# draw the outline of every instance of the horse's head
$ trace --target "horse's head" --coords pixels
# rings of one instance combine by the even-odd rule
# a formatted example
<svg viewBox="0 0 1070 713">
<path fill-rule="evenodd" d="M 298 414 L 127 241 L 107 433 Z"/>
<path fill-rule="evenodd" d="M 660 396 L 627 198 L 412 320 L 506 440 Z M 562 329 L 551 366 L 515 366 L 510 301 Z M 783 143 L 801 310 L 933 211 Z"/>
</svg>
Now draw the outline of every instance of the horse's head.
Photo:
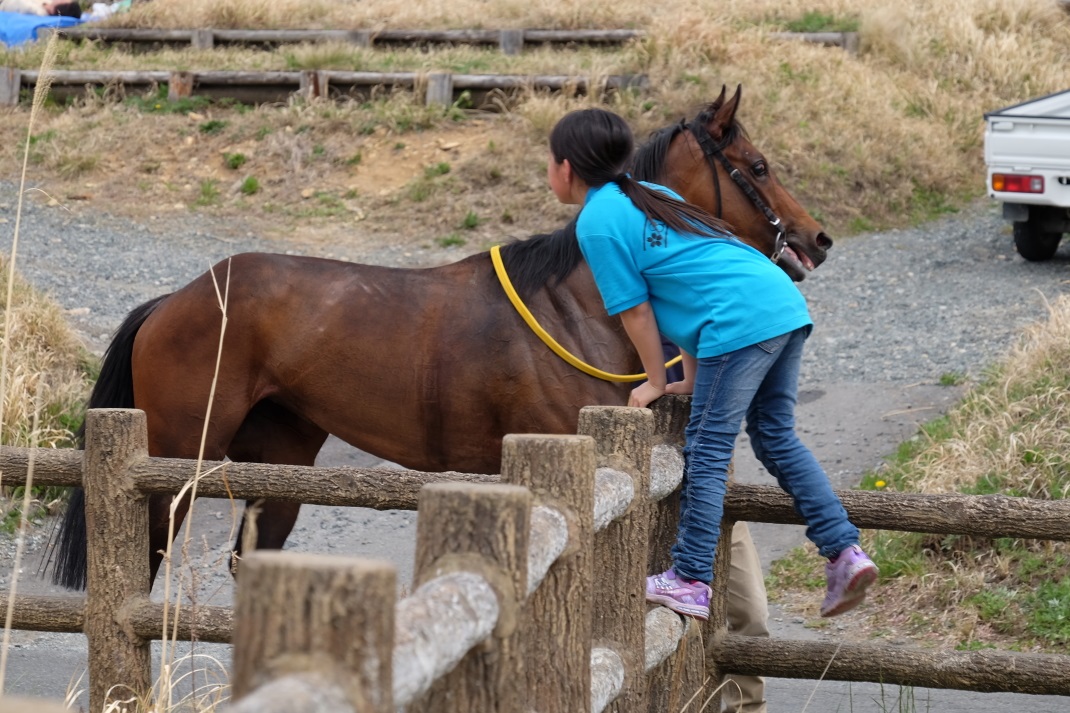
<svg viewBox="0 0 1070 713">
<path fill-rule="evenodd" d="M 742 94 L 740 85 L 732 98 L 727 99 L 725 86 L 718 98 L 702 110 L 690 124 L 681 123 L 660 132 L 640 150 L 632 171 L 636 178 L 661 183 L 675 190 L 687 201 L 699 206 L 728 223 L 742 240 L 769 256 L 779 253 L 778 263 L 793 280 L 800 281 L 824 261 L 833 242 L 823 229 L 780 183 L 765 158 L 752 143 L 735 117 Z"/>
</svg>

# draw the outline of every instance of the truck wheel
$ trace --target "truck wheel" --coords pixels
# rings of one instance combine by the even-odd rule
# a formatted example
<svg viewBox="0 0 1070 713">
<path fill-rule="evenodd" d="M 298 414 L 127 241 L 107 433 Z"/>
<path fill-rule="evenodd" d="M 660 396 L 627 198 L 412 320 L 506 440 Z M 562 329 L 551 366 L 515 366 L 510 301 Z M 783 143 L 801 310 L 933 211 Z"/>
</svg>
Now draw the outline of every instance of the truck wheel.
<svg viewBox="0 0 1070 713">
<path fill-rule="evenodd" d="M 1062 233 L 1058 232 L 1047 231 L 1042 228 L 1039 214 L 1033 214 L 1026 222 L 1014 222 L 1013 227 L 1014 242 L 1018 253 L 1025 259 L 1029 261 L 1046 261 L 1053 257 L 1061 240 Z"/>
</svg>

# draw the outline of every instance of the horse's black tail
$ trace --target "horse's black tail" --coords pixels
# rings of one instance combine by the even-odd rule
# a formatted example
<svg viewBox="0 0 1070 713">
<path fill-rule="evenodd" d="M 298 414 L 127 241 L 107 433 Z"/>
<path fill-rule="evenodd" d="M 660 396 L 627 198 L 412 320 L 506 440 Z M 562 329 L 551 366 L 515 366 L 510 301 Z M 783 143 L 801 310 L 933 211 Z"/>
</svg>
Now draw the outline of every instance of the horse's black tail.
<svg viewBox="0 0 1070 713">
<path fill-rule="evenodd" d="M 132 311 L 116 332 L 104 355 L 100 374 L 91 393 L 87 408 L 134 408 L 132 372 L 132 352 L 135 336 L 144 322 L 167 295 L 163 295 L 143 304 Z M 61 528 L 52 577 L 54 583 L 69 589 L 82 589 L 86 588 L 87 568 L 87 549 L 84 490 L 77 488 L 72 492 Z M 85 423 L 77 433 L 79 442 L 84 448 Z"/>
</svg>

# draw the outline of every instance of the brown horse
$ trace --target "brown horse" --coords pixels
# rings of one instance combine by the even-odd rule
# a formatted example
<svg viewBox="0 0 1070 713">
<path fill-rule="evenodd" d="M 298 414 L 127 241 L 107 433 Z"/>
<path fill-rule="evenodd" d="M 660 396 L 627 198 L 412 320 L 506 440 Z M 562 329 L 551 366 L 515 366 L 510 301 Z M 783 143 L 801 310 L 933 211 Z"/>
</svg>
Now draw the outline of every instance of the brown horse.
<svg viewBox="0 0 1070 713">
<path fill-rule="evenodd" d="M 551 352 L 526 326 L 506 298 L 486 251 L 455 263 L 428 269 L 400 269 L 273 254 L 240 254 L 212 268 L 221 284 L 229 273 L 228 323 L 204 455 L 205 459 L 311 465 L 329 433 L 373 455 L 417 470 L 492 473 L 499 469 L 501 440 L 507 433 L 575 433 L 579 408 L 592 404 L 625 404 L 631 386 L 584 375 Z M 741 90 L 728 100 L 724 91 L 692 121 L 659 131 L 637 155 L 633 175 L 669 185 L 687 199 L 724 218 L 748 242 L 769 256 L 778 253 L 782 267 L 797 280 L 822 262 L 832 241 L 779 183 L 765 160 L 735 121 Z M 212 275 L 206 273 L 181 289 L 138 307 L 127 317 L 107 351 L 89 407 L 137 407 L 147 413 L 150 455 L 193 459 L 198 453 L 217 354 L 221 317 Z M 642 368 L 618 319 L 607 316 L 589 270 L 580 253 L 572 226 L 505 245 L 501 255 L 511 278 L 534 316 L 565 348 L 603 370 L 628 375 Z M 54 579 L 68 588 L 85 587 L 84 501 L 77 490 L 65 518 Z M 299 503 L 267 502 L 258 517 L 257 548 L 281 548 L 297 518 Z M 169 497 L 153 496 L 150 507 L 150 556 L 154 578 L 167 540 Z"/>
</svg>

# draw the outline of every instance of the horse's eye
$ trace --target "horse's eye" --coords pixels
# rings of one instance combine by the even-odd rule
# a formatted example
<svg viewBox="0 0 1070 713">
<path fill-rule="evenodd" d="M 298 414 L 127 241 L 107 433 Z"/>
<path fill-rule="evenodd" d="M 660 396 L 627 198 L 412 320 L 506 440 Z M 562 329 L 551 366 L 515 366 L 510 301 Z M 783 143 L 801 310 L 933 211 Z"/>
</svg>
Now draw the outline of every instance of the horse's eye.
<svg viewBox="0 0 1070 713">
<path fill-rule="evenodd" d="M 768 174 L 768 166 L 764 160 L 760 160 L 755 163 L 752 168 L 753 172 L 756 176 L 764 176 Z"/>
</svg>

